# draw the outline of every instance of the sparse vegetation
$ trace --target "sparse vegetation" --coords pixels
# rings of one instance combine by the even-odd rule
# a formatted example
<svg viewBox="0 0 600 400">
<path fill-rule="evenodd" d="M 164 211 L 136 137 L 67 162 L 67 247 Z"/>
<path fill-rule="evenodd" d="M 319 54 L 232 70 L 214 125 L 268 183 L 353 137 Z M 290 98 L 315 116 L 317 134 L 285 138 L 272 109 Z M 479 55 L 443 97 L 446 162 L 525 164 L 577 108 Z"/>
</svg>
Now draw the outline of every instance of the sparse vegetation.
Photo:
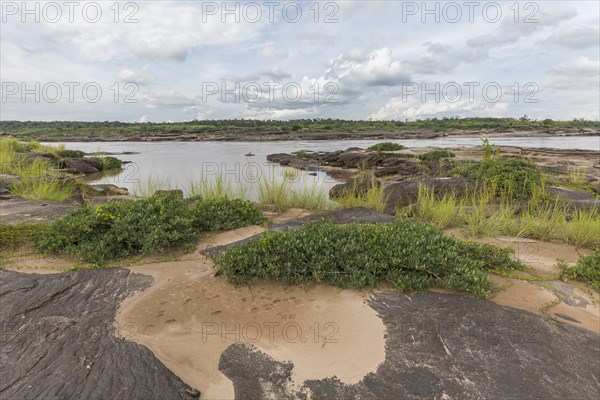
<svg viewBox="0 0 600 400">
<path fill-rule="evenodd" d="M 94 159 L 98 160 L 102 162 L 103 170 L 110 170 L 123 168 L 122 167 L 123 164 L 122 161 L 114 157 L 108 156 L 104 156 L 106 157 L 92 157 L 92 159 Z"/>
<path fill-rule="evenodd" d="M 399 144 L 391 142 L 382 142 L 384 143 L 380 143 L 373 145 L 366 149 L 369 151 L 396 151 L 404 149 L 405 147 Z"/>
<path fill-rule="evenodd" d="M 85 156 L 85 152 L 78 150 L 70 150 L 64 149 L 56 152 L 56 155 L 62 158 L 81 158 Z"/>
<path fill-rule="evenodd" d="M 296 157 L 303 158 L 315 158 L 319 156 L 320 155 L 316 152 L 308 150 L 302 150 L 300 151 L 292 152 L 291 154 L 295 155 Z"/>
<path fill-rule="evenodd" d="M 455 154 L 447 150 L 435 150 L 422 154 L 421 154 L 417 157 L 421 160 L 426 161 L 438 161 L 443 158 L 450 158 L 455 157 Z"/>
<path fill-rule="evenodd" d="M 534 201 L 523 207 L 518 204 L 503 199 L 498 203 L 493 190 L 488 190 L 484 187 L 472 189 L 462 196 L 447 194 L 441 197 L 436 197 L 433 189 L 420 186 L 417 203 L 407 214 L 430 222 L 441 228 L 447 228 L 457 226 L 463 227 L 469 236 L 478 237 L 490 237 L 501 235 L 523 236 L 548 241 L 559 241 L 581 247 L 593 248 L 600 246 L 600 210 L 596 209 L 569 211 L 564 203 L 557 201 Z"/>
<path fill-rule="evenodd" d="M 230 249 L 216 258 L 215 262 L 230 282 L 237 284 L 251 283 L 261 279 L 275 278 L 288 286 L 310 282 L 319 282 L 341 287 L 373 287 L 382 282 L 389 282 L 401 291 L 415 291 L 430 287 L 440 287 L 469 292 L 482 297 L 488 296 L 492 289 L 492 283 L 486 274 L 486 270 L 506 270 L 523 269 L 522 265 L 509 257 L 510 250 L 500 249 L 493 246 L 460 241 L 444 234 L 432 225 L 400 219 L 390 224 L 358 224 L 338 225 L 328 222 L 309 224 L 298 230 L 288 230 L 281 232 L 267 232 L 258 239 Z"/>
<path fill-rule="evenodd" d="M 597 291 L 600 292 L 600 248 L 597 248 L 594 254 L 588 256 L 584 256 L 580 258 L 575 266 L 565 266 L 561 274 L 562 279 L 571 279 L 584 282 L 588 284 Z"/>
<path fill-rule="evenodd" d="M 76 185 L 71 181 L 63 179 L 40 177 L 24 177 L 12 186 L 10 191 L 12 195 L 29 200 L 42 200 L 62 202 L 69 200 L 73 196 Z"/>
<path fill-rule="evenodd" d="M 286 179 L 267 179 L 266 177 L 259 183 L 258 190 L 258 200 L 260 204 L 272 205 L 281 210 L 289 208 L 302 208 L 310 210 L 326 210 L 332 208 L 333 204 L 329 201 L 328 194 L 317 184 L 309 185 L 299 189 L 294 189 Z"/>
</svg>

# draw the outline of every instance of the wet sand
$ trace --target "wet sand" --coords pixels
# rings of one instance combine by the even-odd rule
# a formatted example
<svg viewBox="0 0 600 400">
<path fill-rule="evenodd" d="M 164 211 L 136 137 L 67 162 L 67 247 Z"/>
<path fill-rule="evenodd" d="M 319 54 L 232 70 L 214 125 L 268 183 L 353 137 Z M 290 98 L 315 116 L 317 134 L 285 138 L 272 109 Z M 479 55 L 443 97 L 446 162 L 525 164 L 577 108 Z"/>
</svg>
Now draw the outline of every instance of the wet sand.
<svg viewBox="0 0 600 400">
<path fill-rule="evenodd" d="M 239 342 L 252 344 L 275 359 L 294 362 L 293 381 L 289 385 L 300 386 L 305 380 L 336 376 L 344 383 L 358 383 L 368 372 L 374 372 L 385 357 L 384 325 L 374 310 L 364 303 L 370 293 L 337 289 L 322 285 L 285 288 L 275 282 L 264 283 L 253 287 L 236 287 L 227 283 L 223 278 L 212 276 L 214 271 L 211 264 L 195 252 L 182 261 L 132 266 L 133 271 L 151 275 L 155 280 L 153 286 L 123 303 L 117 316 L 118 326 L 136 326 L 136 334 L 127 337 L 150 348 L 164 364 L 190 385 L 198 388 L 206 399 L 233 398 L 233 385 L 218 369 L 220 355 L 232 343 Z M 211 237 L 211 242 L 221 244 L 256 233 L 258 227 L 249 227 Z"/>
</svg>

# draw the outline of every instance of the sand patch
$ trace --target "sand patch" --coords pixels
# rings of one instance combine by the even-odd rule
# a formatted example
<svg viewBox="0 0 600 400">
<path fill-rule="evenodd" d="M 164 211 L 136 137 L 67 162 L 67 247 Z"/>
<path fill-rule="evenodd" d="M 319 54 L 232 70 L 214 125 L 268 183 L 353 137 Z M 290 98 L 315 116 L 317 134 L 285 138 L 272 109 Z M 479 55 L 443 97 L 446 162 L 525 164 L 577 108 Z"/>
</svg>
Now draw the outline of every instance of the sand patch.
<svg viewBox="0 0 600 400">
<path fill-rule="evenodd" d="M 370 293 L 347 290 L 342 291 L 325 285 L 283 288 L 278 282 L 270 282 L 251 287 L 235 287 L 219 277 L 213 277 L 213 265 L 195 252 L 182 261 L 150 264 L 131 267 L 133 271 L 152 275 L 155 281 L 152 287 L 124 302 L 117 314 L 117 326 L 135 327 L 135 333 L 126 337 L 148 347 L 169 368 L 190 385 L 199 389 L 205 398 L 234 398 L 233 385 L 218 369 L 220 355 L 230 345 L 237 342 L 253 344 L 278 361 L 292 361 L 294 365 L 292 386 L 300 386 L 304 380 L 336 376 L 345 383 L 358 383 L 367 373 L 375 371 L 385 358 L 384 326 L 382 321 L 365 302 Z M 199 247 L 206 248 L 208 243 L 225 244 L 260 232 L 260 227 L 247 227 L 235 231 L 218 234 L 206 239 Z"/>
<path fill-rule="evenodd" d="M 579 304 L 565 302 L 567 297 L 552 286 L 551 282 L 534 282 L 491 275 L 492 279 L 500 286 L 500 290 L 489 299 L 498 304 L 522 309 L 548 316 L 554 319 L 577 327 L 585 328 L 600 334 L 600 295 L 587 289 L 580 289 L 576 284 L 564 284 L 573 289 L 573 293 L 583 301 Z M 557 317 L 557 313 L 563 315 Z"/>
</svg>

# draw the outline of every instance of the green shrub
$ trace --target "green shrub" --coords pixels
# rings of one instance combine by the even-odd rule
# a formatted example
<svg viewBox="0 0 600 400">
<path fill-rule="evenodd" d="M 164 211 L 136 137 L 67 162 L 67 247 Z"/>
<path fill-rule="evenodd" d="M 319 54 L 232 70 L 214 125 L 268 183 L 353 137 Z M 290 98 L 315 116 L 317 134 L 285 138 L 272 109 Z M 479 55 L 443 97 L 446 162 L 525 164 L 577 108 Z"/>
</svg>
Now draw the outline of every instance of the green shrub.
<svg viewBox="0 0 600 400">
<path fill-rule="evenodd" d="M 32 240 L 35 236 L 44 230 L 47 226 L 42 224 L 20 223 L 18 224 L 0 224 L 0 249 L 3 253 L 16 250 L 21 246 Z"/>
<path fill-rule="evenodd" d="M 379 143 L 369 147 L 367 150 L 372 151 L 394 151 L 401 150 L 405 148 L 404 146 L 396 143 L 390 142 L 382 142 L 384 143 Z"/>
<path fill-rule="evenodd" d="M 315 158 L 319 156 L 320 155 L 316 152 L 308 150 L 299 150 L 301 151 L 292 152 L 293 155 L 300 158 Z"/>
<path fill-rule="evenodd" d="M 460 241 L 444 234 L 432 225 L 400 219 L 390 224 L 360 224 L 336 225 L 328 221 L 306 225 L 300 229 L 280 232 L 267 232 L 257 239 L 232 248 L 216 257 L 215 262 L 230 282 L 236 284 L 251 283 L 259 279 L 275 278 L 285 284 L 292 285 L 308 282 L 320 282 L 342 287 L 372 287 L 383 281 L 388 281 L 401 291 L 415 291 L 430 287 L 440 287 L 469 292 L 484 297 L 492 290 L 492 282 L 484 271 L 491 270 L 522 269 L 522 265 L 509 257 L 510 250 L 497 248 L 493 246 Z"/>
<path fill-rule="evenodd" d="M 435 150 L 420 155 L 417 157 L 421 160 L 426 161 L 437 161 L 443 158 L 450 158 L 455 157 L 455 154 L 447 150 Z"/>
<path fill-rule="evenodd" d="M 600 248 L 596 249 L 595 253 L 589 256 L 584 256 L 580 258 L 575 266 L 564 268 L 560 277 L 569 279 L 578 280 L 586 283 L 596 290 L 600 292 Z"/>
<path fill-rule="evenodd" d="M 122 168 L 122 161 L 114 157 L 106 156 L 104 157 L 92 157 L 92 159 L 97 160 L 102 162 L 103 170 L 119 169 Z"/>
<path fill-rule="evenodd" d="M 72 150 L 64 149 L 56 152 L 56 155 L 62 158 L 80 158 L 84 157 L 85 153 L 83 151 L 77 150 Z"/>
<path fill-rule="evenodd" d="M 479 163 L 466 164 L 459 169 L 454 170 L 454 171 L 483 182 L 488 188 L 492 188 L 496 194 L 509 199 L 528 199 L 537 192 L 544 184 L 542 174 L 535 163 L 527 160 L 497 157 L 490 160 Z"/>
<path fill-rule="evenodd" d="M 262 224 L 266 221 L 260 210 L 252 203 L 244 200 L 236 199 L 222 199 L 220 200 L 197 200 L 192 208 L 192 212 L 197 223 L 197 228 L 203 231 L 214 231 L 235 229 L 243 226 L 255 224 Z"/>
<path fill-rule="evenodd" d="M 238 201 L 203 201 L 196 198 L 192 203 L 165 192 L 143 200 L 124 202 L 109 202 L 93 208 L 78 209 L 52 224 L 34 243 L 36 248 L 42 252 L 55 253 L 72 257 L 78 257 L 85 262 L 99 264 L 105 261 L 140 254 L 147 254 L 159 252 L 195 241 L 202 230 L 232 228 L 262 222 L 262 215 L 249 203 Z"/>
</svg>

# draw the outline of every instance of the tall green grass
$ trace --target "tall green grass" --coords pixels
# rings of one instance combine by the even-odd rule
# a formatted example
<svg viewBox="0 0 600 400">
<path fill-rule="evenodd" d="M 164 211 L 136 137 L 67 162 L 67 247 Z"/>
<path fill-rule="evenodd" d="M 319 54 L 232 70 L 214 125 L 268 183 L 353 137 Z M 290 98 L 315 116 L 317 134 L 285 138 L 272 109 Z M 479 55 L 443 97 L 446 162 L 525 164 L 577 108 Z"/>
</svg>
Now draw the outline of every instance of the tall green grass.
<svg viewBox="0 0 600 400">
<path fill-rule="evenodd" d="M 59 178 L 54 164 L 47 160 L 40 158 L 29 159 L 19 154 L 25 152 L 53 151 L 58 151 L 58 148 L 42 145 L 38 142 L 32 141 L 20 141 L 13 138 L 5 138 L 0 140 L 0 173 L 16 175 L 21 179 L 11 187 L 10 192 L 15 196 L 31 200 L 63 201 L 67 200 L 74 194 L 75 184 Z"/>
<path fill-rule="evenodd" d="M 328 195 L 319 185 L 315 184 L 305 186 L 299 189 L 295 188 L 288 182 L 284 179 L 269 179 L 265 177 L 258 185 L 258 202 L 264 204 L 273 205 L 279 209 L 296 208 L 302 208 L 310 210 L 324 210 L 331 209 L 334 205 L 328 200 Z"/>
<path fill-rule="evenodd" d="M 63 180 L 55 179 L 40 179 L 35 177 L 23 179 L 11 187 L 11 194 L 18 197 L 30 200 L 42 200 L 63 202 L 68 200 L 73 195 L 75 187 L 74 183 Z"/>
<path fill-rule="evenodd" d="M 460 197 L 455 194 L 447 194 L 443 196 L 436 196 L 433 188 L 420 186 L 416 206 L 409 210 L 409 215 L 432 223 L 440 228 L 462 227 L 470 237 L 491 237 L 499 235 L 507 235 L 532 238 L 547 241 L 558 241 L 577 246 L 591 248 L 600 247 L 600 213 L 598 209 L 569 211 L 564 203 L 557 201 L 539 201 L 537 204 L 531 200 L 527 205 L 520 207 L 494 195 L 494 189 L 485 187 L 473 188 Z"/>
</svg>

